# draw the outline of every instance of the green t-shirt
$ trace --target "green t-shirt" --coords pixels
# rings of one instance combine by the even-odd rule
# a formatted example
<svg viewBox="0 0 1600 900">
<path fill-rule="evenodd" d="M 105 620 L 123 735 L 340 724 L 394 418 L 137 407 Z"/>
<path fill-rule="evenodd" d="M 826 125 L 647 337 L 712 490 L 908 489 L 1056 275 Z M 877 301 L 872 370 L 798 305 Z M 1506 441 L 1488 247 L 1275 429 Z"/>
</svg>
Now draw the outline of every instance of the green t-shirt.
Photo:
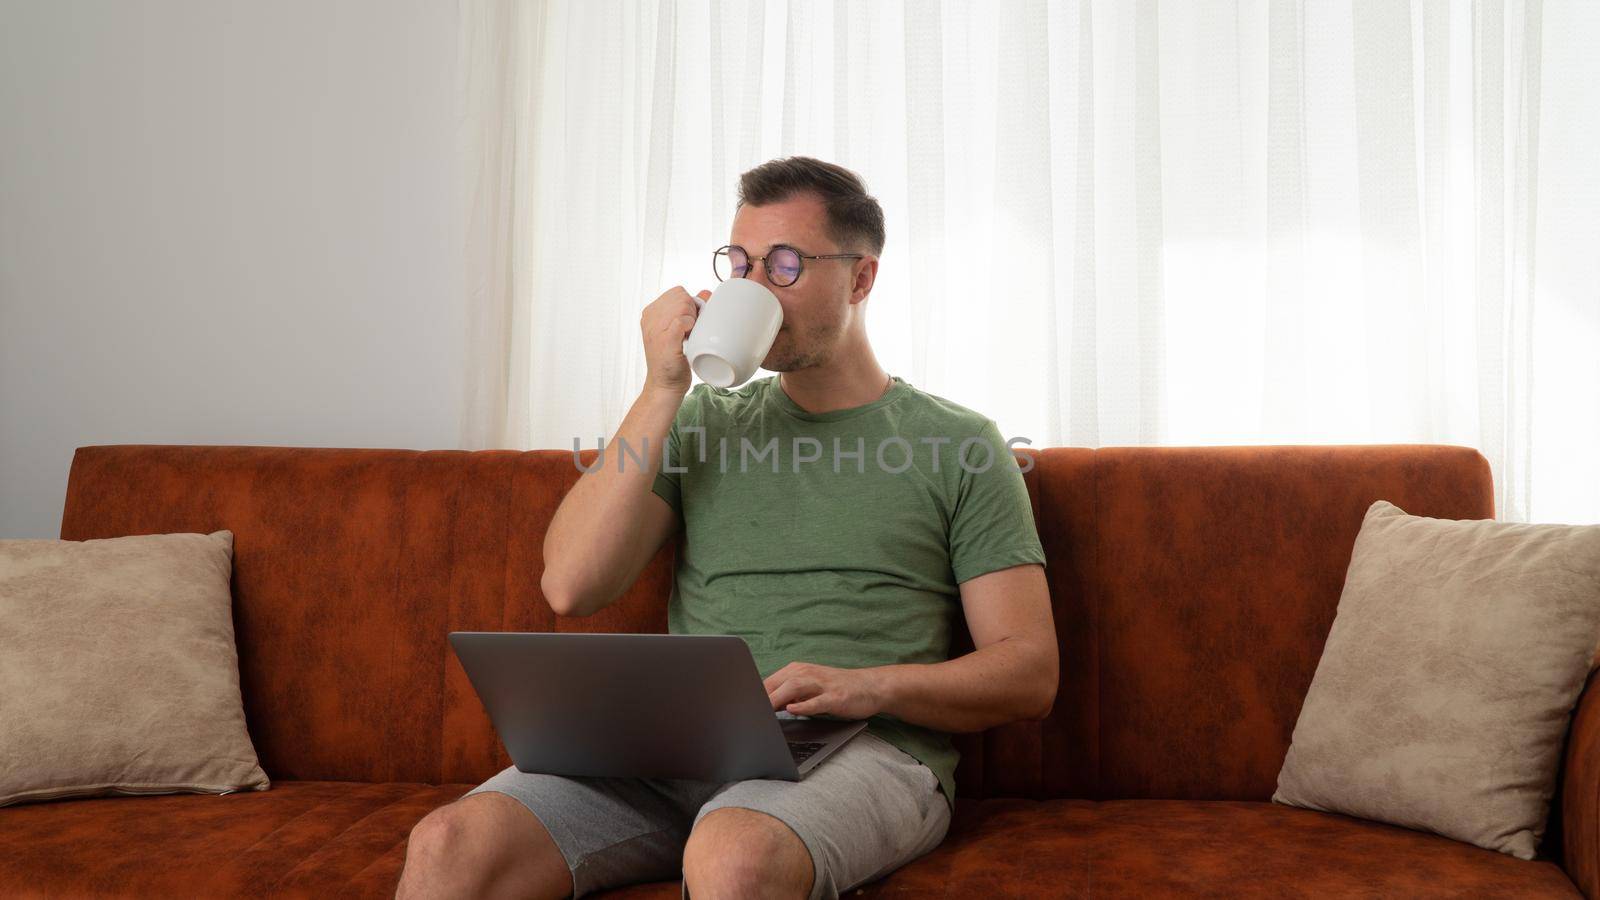
<svg viewBox="0 0 1600 900">
<path fill-rule="evenodd" d="M 1022 475 L 994 421 L 951 401 L 920 391 L 897 376 L 881 398 L 858 407 L 815 414 L 800 408 L 771 375 L 730 391 L 698 383 L 687 395 L 668 434 L 666 462 L 652 488 L 681 515 L 686 540 L 677 562 L 669 612 L 670 633 L 738 635 L 748 643 L 763 679 L 794 660 L 850 669 L 906 663 L 936 663 L 948 660 L 953 624 L 962 612 L 958 583 L 998 569 L 1045 561 Z M 881 714 L 868 720 L 868 729 L 930 767 L 953 807 L 956 752 L 949 735 Z"/>
</svg>

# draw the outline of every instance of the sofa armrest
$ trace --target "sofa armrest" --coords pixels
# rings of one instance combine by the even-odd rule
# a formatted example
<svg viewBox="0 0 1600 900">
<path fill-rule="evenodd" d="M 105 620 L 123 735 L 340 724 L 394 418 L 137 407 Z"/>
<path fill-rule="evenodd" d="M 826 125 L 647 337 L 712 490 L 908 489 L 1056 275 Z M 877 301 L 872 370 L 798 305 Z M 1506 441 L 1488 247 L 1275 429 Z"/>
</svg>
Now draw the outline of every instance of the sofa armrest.
<svg viewBox="0 0 1600 900">
<path fill-rule="evenodd" d="M 1565 871 L 1586 897 L 1600 897 L 1600 681 L 1592 671 L 1574 711 L 1563 768 L 1561 798 L 1562 861 Z"/>
</svg>

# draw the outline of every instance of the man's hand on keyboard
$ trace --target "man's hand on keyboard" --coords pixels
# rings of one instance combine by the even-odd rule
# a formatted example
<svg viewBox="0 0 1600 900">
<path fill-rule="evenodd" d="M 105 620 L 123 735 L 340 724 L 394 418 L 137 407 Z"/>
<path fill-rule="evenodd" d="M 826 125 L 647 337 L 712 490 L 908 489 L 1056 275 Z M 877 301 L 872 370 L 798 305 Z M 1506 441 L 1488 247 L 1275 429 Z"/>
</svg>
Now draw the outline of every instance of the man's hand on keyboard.
<svg viewBox="0 0 1600 900">
<path fill-rule="evenodd" d="M 880 712 L 882 704 L 878 681 L 872 668 L 848 669 L 797 661 L 782 667 L 763 681 L 774 710 L 784 710 L 797 715 L 812 716 L 826 714 L 849 720 L 865 719 Z"/>
</svg>

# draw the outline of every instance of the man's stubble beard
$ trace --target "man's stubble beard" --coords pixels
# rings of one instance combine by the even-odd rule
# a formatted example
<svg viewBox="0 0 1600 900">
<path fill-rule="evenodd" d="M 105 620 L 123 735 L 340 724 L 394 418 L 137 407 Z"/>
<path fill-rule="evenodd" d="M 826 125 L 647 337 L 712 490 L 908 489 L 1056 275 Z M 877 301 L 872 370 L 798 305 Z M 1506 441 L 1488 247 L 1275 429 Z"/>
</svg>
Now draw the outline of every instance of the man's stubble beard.
<svg viewBox="0 0 1600 900">
<path fill-rule="evenodd" d="M 772 349 L 761 367 L 774 372 L 792 372 L 815 364 L 812 354 L 806 354 L 791 341 L 785 341 L 790 335 L 786 332 L 780 334 Z M 778 346 L 785 342 L 788 346 Z"/>
<path fill-rule="evenodd" d="M 789 328 L 779 333 L 772 349 L 762 364 L 762 368 L 775 372 L 790 372 L 825 364 L 831 357 L 831 349 L 837 342 L 837 335 L 824 328 L 809 331 L 803 340 L 797 338 L 795 329 Z"/>
<path fill-rule="evenodd" d="M 775 372 L 791 372 L 826 365 L 849 340 L 848 330 L 852 327 L 852 310 L 841 307 L 835 309 L 836 317 L 830 321 L 812 321 L 803 327 L 786 320 L 761 366 L 765 370 Z M 860 315 L 859 309 L 853 314 Z"/>
</svg>

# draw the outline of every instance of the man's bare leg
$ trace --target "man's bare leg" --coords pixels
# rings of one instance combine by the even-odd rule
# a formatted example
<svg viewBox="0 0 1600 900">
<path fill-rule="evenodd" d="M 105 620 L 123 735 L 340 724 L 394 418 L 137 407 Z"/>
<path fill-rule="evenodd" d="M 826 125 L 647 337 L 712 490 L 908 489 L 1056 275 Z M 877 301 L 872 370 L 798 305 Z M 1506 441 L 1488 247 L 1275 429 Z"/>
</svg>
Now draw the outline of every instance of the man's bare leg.
<svg viewBox="0 0 1600 900">
<path fill-rule="evenodd" d="M 720 900 L 724 898 L 803 898 L 809 896 L 815 875 L 813 859 L 801 838 L 783 821 L 766 813 L 738 807 L 723 807 L 706 814 L 691 832 L 684 854 L 684 875 L 686 887 L 693 900 Z"/>
<path fill-rule="evenodd" d="M 432 811 L 413 828 L 408 842 L 406 860 L 396 896 L 400 900 L 428 900 L 451 897 L 511 897 L 556 900 L 570 896 L 573 889 L 572 874 L 545 826 L 522 803 L 500 792 L 484 792 L 461 798 Z"/>
</svg>

